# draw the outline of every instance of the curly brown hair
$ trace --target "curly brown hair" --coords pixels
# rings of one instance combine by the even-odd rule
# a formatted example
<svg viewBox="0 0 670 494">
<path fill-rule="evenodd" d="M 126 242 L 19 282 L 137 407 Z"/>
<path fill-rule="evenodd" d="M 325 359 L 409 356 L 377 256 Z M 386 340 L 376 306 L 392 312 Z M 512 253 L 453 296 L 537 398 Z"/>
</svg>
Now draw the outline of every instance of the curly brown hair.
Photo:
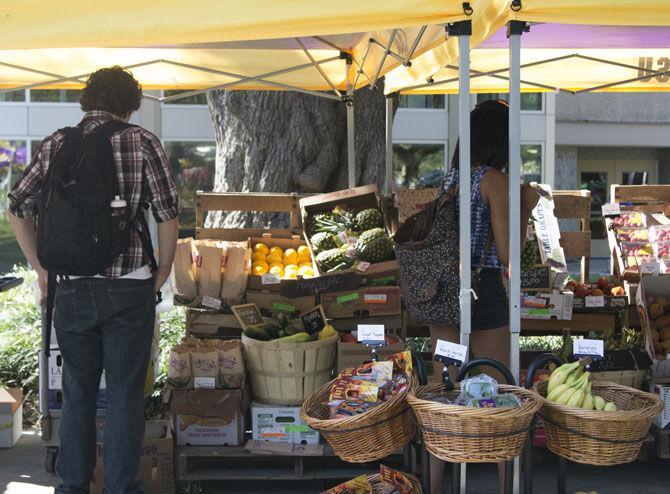
<svg viewBox="0 0 670 494">
<path fill-rule="evenodd" d="M 96 110 L 107 111 L 122 118 L 139 109 L 142 97 L 142 87 L 132 74 L 117 65 L 112 67 L 100 69 L 91 74 L 83 90 L 80 100 L 81 109 L 85 112 Z"/>
</svg>

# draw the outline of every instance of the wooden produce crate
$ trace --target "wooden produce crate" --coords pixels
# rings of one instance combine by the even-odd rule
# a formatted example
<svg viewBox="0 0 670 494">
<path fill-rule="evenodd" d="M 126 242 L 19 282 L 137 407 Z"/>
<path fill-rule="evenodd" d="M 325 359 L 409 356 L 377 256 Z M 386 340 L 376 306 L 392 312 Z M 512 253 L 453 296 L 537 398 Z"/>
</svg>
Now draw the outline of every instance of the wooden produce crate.
<svg viewBox="0 0 670 494">
<path fill-rule="evenodd" d="M 294 235 L 302 236 L 301 219 L 299 205 L 299 200 L 307 195 L 279 193 L 234 192 L 220 193 L 197 191 L 196 196 L 196 238 L 203 239 L 238 241 L 246 241 L 251 237 L 259 237 L 268 232 L 279 237 L 290 238 Z M 262 212 L 285 213 L 289 216 L 289 229 L 243 228 L 213 228 L 204 226 L 207 213 L 214 211 L 231 212 L 241 211 L 246 212 Z"/>
<path fill-rule="evenodd" d="M 198 337 L 208 337 L 239 338 L 243 329 L 236 318 L 233 314 L 226 314 L 195 308 L 188 308 L 186 316 L 186 326 L 188 334 Z"/>
<path fill-rule="evenodd" d="M 635 211 L 644 213 L 653 220 L 657 216 L 662 222 L 667 221 L 666 214 L 670 214 L 670 185 L 640 185 L 630 186 L 613 184 L 611 188 L 611 202 L 620 204 L 620 209 L 622 213 Z M 638 267 L 632 267 L 626 266 L 620 245 L 617 241 L 615 233 L 611 227 L 612 223 L 611 219 L 607 219 L 606 223 L 609 247 L 612 255 L 612 265 L 614 273 L 621 278 L 629 282 L 636 283 L 640 281 L 640 273 Z"/>
<path fill-rule="evenodd" d="M 270 232 L 266 232 L 261 235 L 248 238 L 249 248 L 258 243 L 263 243 L 271 247 L 275 246 L 279 247 L 284 251 L 290 248 L 296 250 L 301 246 L 306 245 L 301 235 L 293 235 L 289 237 L 281 235 L 274 234 Z M 274 280 L 270 279 L 268 283 L 268 278 L 275 278 L 271 276 L 269 277 L 257 276 L 251 274 L 247 285 L 248 290 L 261 291 L 280 292 L 282 283 L 289 283 L 293 280 L 282 280 L 278 283 Z"/>
<path fill-rule="evenodd" d="M 360 187 L 324 194 L 302 198 L 299 202 L 303 226 L 306 225 L 307 217 L 314 214 L 330 211 L 339 204 L 346 204 L 356 208 L 376 208 L 380 209 L 385 220 L 385 228 L 388 233 L 392 234 L 392 223 L 389 219 L 386 202 L 380 199 L 376 185 L 368 185 Z M 372 264 L 363 272 L 367 275 L 373 275 L 379 273 L 397 272 L 398 268 L 396 260 Z M 315 272 L 321 275 L 325 274 L 320 269 L 316 262 L 314 250 L 305 231 L 306 241 L 312 255 Z M 338 274 L 350 272 L 355 272 L 354 268 L 335 272 Z"/>
<path fill-rule="evenodd" d="M 662 430 L 654 425 L 652 428 L 652 433 L 654 437 L 655 441 L 656 451 L 657 456 L 662 459 L 670 459 L 670 430 Z"/>
<path fill-rule="evenodd" d="M 337 319 L 374 316 L 397 315 L 401 314 L 401 300 L 399 286 L 384 286 L 382 287 L 366 287 L 354 290 L 322 294 L 320 298 L 327 318 Z"/>
<path fill-rule="evenodd" d="M 557 320 L 521 319 L 521 326 L 522 334 L 530 336 L 536 335 L 561 333 L 565 330 L 569 330 L 574 333 L 588 333 L 594 331 L 605 333 L 609 333 L 614 332 L 617 324 L 617 316 L 613 313 L 573 313 L 571 320 Z"/>
<path fill-rule="evenodd" d="M 316 297 L 312 295 L 292 298 L 284 297 L 279 294 L 274 292 L 258 291 L 247 291 L 246 298 L 246 302 L 255 304 L 261 311 L 267 311 L 273 314 L 281 313 L 298 314 L 308 311 L 316 305 Z"/>
<path fill-rule="evenodd" d="M 591 192 L 588 190 L 557 190 L 552 192 L 554 203 L 554 214 L 558 220 L 567 219 L 579 220 L 580 224 L 580 230 L 573 232 L 561 232 L 560 244 L 564 251 L 566 257 L 577 257 L 581 258 L 581 282 L 586 284 L 589 280 L 589 262 L 591 254 L 591 235 L 590 228 Z"/>
<path fill-rule="evenodd" d="M 642 388 L 647 371 L 643 370 L 625 370 L 623 371 L 614 371 L 592 372 L 592 376 L 593 380 L 610 382 L 637 389 L 642 389 Z"/>
</svg>

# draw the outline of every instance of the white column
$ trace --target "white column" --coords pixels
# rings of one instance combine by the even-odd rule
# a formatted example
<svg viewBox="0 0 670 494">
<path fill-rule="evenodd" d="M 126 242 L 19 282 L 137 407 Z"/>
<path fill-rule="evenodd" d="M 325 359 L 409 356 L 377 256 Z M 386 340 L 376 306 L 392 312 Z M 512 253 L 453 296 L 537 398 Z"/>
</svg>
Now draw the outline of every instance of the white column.
<svg viewBox="0 0 670 494">
<path fill-rule="evenodd" d="M 460 281 L 461 285 L 460 298 L 460 344 L 469 345 L 471 326 L 471 227 L 470 220 L 471 214 L 470 191 L 471 187 L 470 138 L 470 36 L 461 34 L 459 38 L 459 140 L 459 211 L 460 253 Z"/>
<path fill-rule="evenodd" d="M 555 148 L 556 108 L 556 93 L 545 93 L 545 106 L 546 124 L 544 150 L 544 182 L 548 183 L 552 188 L 555 188 Z"/>
<path fill-rule="evenodd" d="M 386 148 L 385 165 L 385 174 L 386 194 L 391 194 L 393 191 L 394 180 L 393 179 L 393 122 L 394 118 L 393 113 L 393 109 L 394 99 L 392 95 L 388 95 L 386 98 L 386 140 L 385 144 Z"/>
</svg>

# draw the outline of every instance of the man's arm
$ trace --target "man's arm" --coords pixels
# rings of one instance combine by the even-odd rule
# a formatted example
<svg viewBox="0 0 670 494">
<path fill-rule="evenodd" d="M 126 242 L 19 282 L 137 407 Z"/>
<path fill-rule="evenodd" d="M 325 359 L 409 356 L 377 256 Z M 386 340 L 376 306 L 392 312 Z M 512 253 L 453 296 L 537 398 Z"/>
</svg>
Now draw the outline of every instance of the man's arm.
<svg viewBox="0 0 670 494">
<path fill-rule="evenodd" d="M 33 218 L 22 218 L 15 215 L 8 209 L 7 214 L 9 222 L 15 235 L 20 248 L 30 264 L 36 271 L 38 275 L 39 286 L 41 294 L 41 303 L 43 303 L 46 296 L 47 286 L 47 273 L 41 265 L 37 257 L 36 236 L 36 230 Z"/>
<path fill-rule="evenodd" d="M 159 249 L 159 263 L 157 271 L 154 275 L 155 285 L 155 291 L 158 292 L 166 281 L 170 274 L 175 253 L 178 234 L 178 218 L 173 218 L 171 220 L 157 224 L 157 229 Z"/>
</svg>

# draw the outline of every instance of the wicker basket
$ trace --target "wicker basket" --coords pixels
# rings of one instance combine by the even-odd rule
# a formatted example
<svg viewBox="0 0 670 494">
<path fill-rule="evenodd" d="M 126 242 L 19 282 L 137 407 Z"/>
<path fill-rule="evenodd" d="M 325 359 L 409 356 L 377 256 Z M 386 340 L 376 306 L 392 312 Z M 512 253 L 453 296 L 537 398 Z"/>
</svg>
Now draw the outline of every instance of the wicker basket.
<svg viewBox="0 0 670 494">
<path fill-rule="evenodd" d="M 277 340 L 269 341 L 259 341 L 242 335 L 242 342 L 245 354 L 247 370 L 251 381 L 251 389 L 254 400 L 263 403 L 285 405 L 299 405 L 318 388 L 331 379 L 335 360 L 338 339 L 337 335 L 325 340 L 303 343 L 281 342 Z"/>
<path fill-rule="evenodd" d="M 663 409 L 663 404 L 658 396 L 616 384 L 599 381 L 592 381 L 592 393 L 616 404 L 618 411 L 614 412 L 587 410 L 556 404 L 545 400 L 541 412 L 547 434 L 547 444 L 549 449 L 556 454 L 575 462 L 600 466 L 609 466 L 631 462 L 635 460 L 648 433 L 653 419 Z M 535 389 L 541 396 L 545 396 L 548 382 L 544 381 L 535 385 Z"/>
<path fill-rule="evenodd" d="M 403 475 L 407 480 L 411 487 L 407 494 L 423 494 L 423 490 L 420 483 L 417 478 L 409 474 L 403 473 Z M 369 482 L 372 486 L 372 493 L 377 494 L 381 492 L 382 483 L 380 474 L 374 474 L 367 477 Z"/>
<path fill-rule="evenodd" d="M 625 370 L 621 371 L 611 371 L 593 372 L 591 376 L 593 381 L 606 381 L 612 383 L 637 389 L 642 389 L 644 379 L 647 374 L 647 370 Z"/>
<path fill-rule="evenodd" d="M 321 433 L 325 439 L 333 448 L 336 455 L 347 462 L 360 463 L 378 461 L 396 452 L 412 440 L 416 433 L 416 429 L 411 410 L 406 401 L 408 388 L 389 400 L 364 413 L 346 418 L 329 419 L 330 410 L 327 403 L 331 386 L 335 381 L 331 381 L 312 394 L 303 404 L 301 411 L 301 417 L 311 428 Z M 409 377 L 410 389 L 414 378 Z"/>
<path fill-rule="evenodd" d="M 499 462 L 512 459 L 520 454 L 534 414 L 539 410 L 544 400 L 535 393 L 515 386 L 499 385 L 499 391 L 507 393 L 512 393 L 524 401 L 520 407 L 512 408 L 478 408 L 445 404 L 420 398 L 426 393 L 445 393 L 445 384 L 434 384 L 420 387 L 408 395 L 407 400 L 414 412 L 420 425 L 425 443 L 429 452 L 441 460 L 456 463 L 482 463 Z M 446 393 L 450 399 L 454 399 L 460 394 L 460 385 L 456 383 L 455 390 Z"/>
</svg>

